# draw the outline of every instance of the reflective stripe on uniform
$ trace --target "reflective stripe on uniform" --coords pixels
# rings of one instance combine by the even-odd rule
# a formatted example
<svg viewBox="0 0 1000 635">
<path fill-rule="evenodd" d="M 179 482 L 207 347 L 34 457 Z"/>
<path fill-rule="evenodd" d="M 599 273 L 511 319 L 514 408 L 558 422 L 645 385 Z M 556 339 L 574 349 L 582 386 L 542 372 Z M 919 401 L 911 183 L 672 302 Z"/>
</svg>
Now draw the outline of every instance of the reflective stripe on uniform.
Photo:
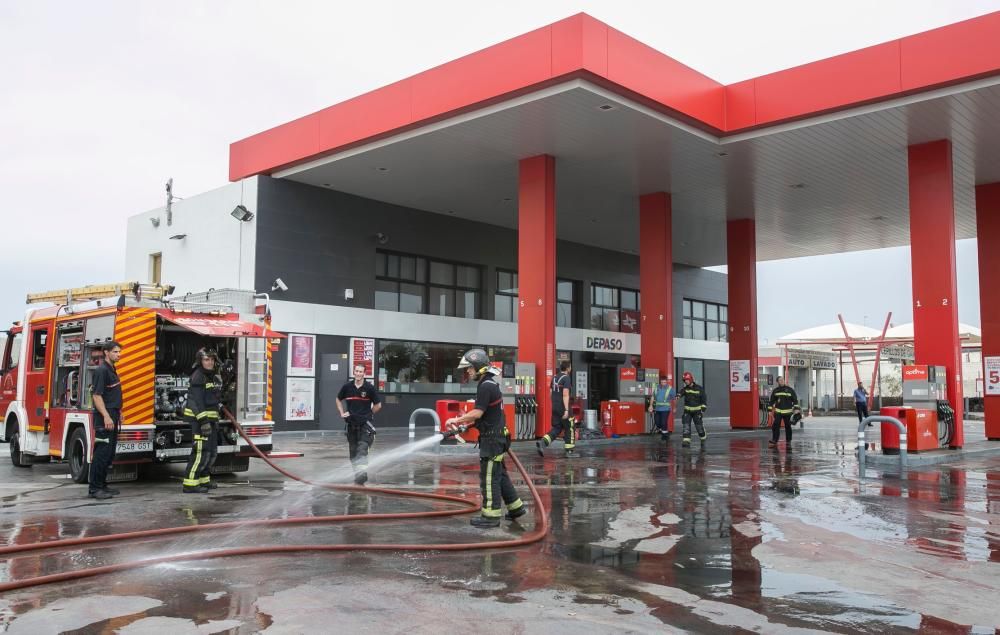
<svg viewBox="0 0 1000 635">
<path fill-rule="evenodd" d="M 110 442 L 110 440 L 105 438 L 95 437 L 95 443 L 106 443 Z"/>
<path fill-rule="evenodd" d="M 200 484 L 206 484 L 210 483 L 210 476 L 205 476 L 200 478 Z"/>
<path fill-rule="evenodd" d="M 491 460 L 487 462 L 486 472 L 485 495 L 485 500 L 482 509 L 482 515 L 487 516 L 500 515 L 499 509 L 495 510 L 492 509 L 493 496 L 492 491 L 492 473 L 494 461 Z"/>
<path fill-rule="evenodd" d="M 188 485 L 187 481 L 193 481 L 195 485 L 201 484 L 199 480 L 195 478 L 201 462 L 202 452 L 202 441 L 200 436 L 195 435 L 195 459 L 193 462 L 190 472 L 185 480 L 185 485 Z"/>
</svg>

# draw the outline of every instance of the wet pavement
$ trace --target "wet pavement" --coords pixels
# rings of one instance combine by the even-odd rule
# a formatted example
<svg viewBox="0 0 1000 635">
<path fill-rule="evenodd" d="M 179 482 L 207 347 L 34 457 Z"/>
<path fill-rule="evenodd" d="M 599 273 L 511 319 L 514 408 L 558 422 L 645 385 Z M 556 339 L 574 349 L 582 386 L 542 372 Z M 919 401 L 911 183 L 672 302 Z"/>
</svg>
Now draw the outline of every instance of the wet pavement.
<svg viewBox="0 0 1000 635">
<path fill-rule="evenodd" d="M 652 439 L 630 440 L 614 445 L 578 445 L 577 457 L 565 458 L 558 442 L 541 458 L 525 443 L 514 447 L 539 491 L 553 527 L 544 541 L 531 546 L 482 552 L 364 552 L 254 556 L 168 564 L 0 594 L 0 624 L 10 633 L 306 633 L 319 632 L 438 633 L 469 629 L 485 633 L 764 633 L 847 632 L 993 633 L 1000 624 L 1000 456 L 963 459 L 899 475 L 870 469 L 865 483 L 859 483 L 855 456 L 856 419 L 811 418 L 789 448 L 769 449 L 763 431 L 729 433 L 713 424 L 706 449 L 682 449 L 676 436 L 667 447 Z M 438 503 L 318 490 L 284 478 L 255 460 L 250 472 L 219 478 L 220 488 L 205 496 L 180 493 L 180 466 L 157 469 L 138 482 L 117 485 L 123 494 L 107 503 L 85 499 L 86 488 L 66 479 L 64 465 L 0 466 L 0 527 L 5 543 L 22 544 L 143 529 L 266 517 L 315 516 L 444 508 Z M 521 523 L 481 532 L 468 526 L 467 517 L 231 530 L 25 555 L 0 560 L 0 580 L 22 579 L 73 569 L 198 550 L 276 544 L 442 543 L 513 538 L 535 526 L 534 504 Z M 379 434 L 376 455 L 391 459 L 372 478 L 376 485 L 478 498 L 478 462 L 473 454 L 396 453 L 390 448 L 406 442 L 404 434 L 387 430 Z M 284 468 L 317 480 L 347 479 L 345 444 L 341 435 L 281 439 L 278 449 L 303 451 L 306 457 L 281 461 Z M 983 424 L 972 422 L 966 438 L 981 438 Z M 522 478 L 511 469 L 516 488 L 528 499 Z"/>
</svg>

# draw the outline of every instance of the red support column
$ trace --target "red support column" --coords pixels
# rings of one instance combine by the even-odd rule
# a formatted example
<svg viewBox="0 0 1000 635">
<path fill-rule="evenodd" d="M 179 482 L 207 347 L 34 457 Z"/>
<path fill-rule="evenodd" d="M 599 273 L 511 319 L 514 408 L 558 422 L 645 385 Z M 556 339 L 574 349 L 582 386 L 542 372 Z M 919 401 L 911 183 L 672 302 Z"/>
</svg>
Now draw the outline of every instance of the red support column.
<svg viewBox="0 0 1000 635">
<path fill-rule="evenodd" d="M 749 361 L 750 386 L 748 391 L 729 391 L 731 428 L 756 428 L 758 424 L 758 367 L 756 299 L 756 261 L 755 224 L 753 218 L 727 221 L 728 307 L 729 329 L 729 360 Z"/>
<path fill-rule="evenodd" d="M 555 348 L 556 272 L 555 191 L 555 159 L 547 154 L 521 160 L 519 164 L 518 235 L 519 310 L 518 317 L 518 359 L 522 362 L 534 363 L 536 368 L 536 395 L 539 405 L 535 435 L 542 436 L 551 424 L 551 407 L 548 390 L 554 374 Z"/>
<path fill-rule="evenodd" d="M 1000 182 L 979 186 L 975 188 L 979 274 L 980 304 L 982 335 L 982 358 L 1000 356 L 1000 296 L 995 291 L 1000 283 L 1000 250 L 995 246 L 1000 245 Z M 986 437 L 991 440 L 1000 440 L 1000 396 L 987 394 L 984 398 Z M 988 373 L 984 372 L 984 387 L 990 387 L 992 379 Z"/>
<path fill-rule="evenodd" d="M 640 287 L 642 315 L 641 330 L 641 357 L 643 367 L 659 369 L 673 384 L 674 356 L 673 352 L 672 289 L 672 223 L 671 198 L 669 193 L 659 192 L 640 197 L 639 206 Z"/>
<path fill-rule="evenodd" d="M 948 397 L 955 414 L 955 428 L 950 447 L 959 448 L 964 444 L 962 413 L 963 404 L 960 347 L 958 331 L 953 175 L 951 145 L 948 139 L 908 147 L 911 260 L 914 331 L 914 351 L 917 364 L 945 366 L 948 380 Z"/>
</svg>

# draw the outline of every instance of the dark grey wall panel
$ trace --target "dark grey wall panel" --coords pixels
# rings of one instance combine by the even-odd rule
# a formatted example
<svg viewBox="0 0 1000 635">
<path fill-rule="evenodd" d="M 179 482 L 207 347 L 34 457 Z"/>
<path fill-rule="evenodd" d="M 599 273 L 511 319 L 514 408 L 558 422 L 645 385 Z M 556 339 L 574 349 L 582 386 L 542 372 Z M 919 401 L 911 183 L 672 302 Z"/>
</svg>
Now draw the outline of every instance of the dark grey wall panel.
<svg viewBox="0 0 1000 635">
<path fill-rule="evenodd" d="M 269 289 L 274 279 L 280 276 L 290 289 L 275 296 L 281 300 L 369 308 L 374 305 L 375 253 L 378 248 L 482 266 L 484 274 L 481 316 L 492 319 L 496 268 L 517 270 L 517 233 L 509 229 L 398 206 L 290 181 L 260 177 L 258 193 L 256 267 L 255 281 L 257 289 Z M 584 327 L 588 318 L 591 283 L 639 289 L 638 256 L 562 241 L 557 242 L 557 276 L 579 282 L 578 318 Z M 726 275 L 676 264 L 673 272 L 674 335 L 682 336 L 682 298 L 726 303 Z M 442 395 L 390 395 L 379 421 L 383 425 L 405 425 L 409 412 L 418 407 L 430 407 Z M 727 414 L 728 366 L 726 362 L 706 362 L 706 386 L 712 396 L 712 416 Z M 278 369 L 274 390 L 274 413 L 281 429 L 310 428 L 316 424 L 283 423 L 285 394 L 284 375 L 286 350 L 282 349 L 274 358 Z M 316 355 L 347 351 L 347 338 L 319 336 Z M 388 236 L 388 243 L 380 246 L 375 237 L 380 232 Z M 344 288 L 354 289 L 354 300 L 344 299 Z M 586 363 L 575 355 L 578 370 L 586 369 Z M 329 405 L 317 403 L 317 411 Z"/>
</svg>

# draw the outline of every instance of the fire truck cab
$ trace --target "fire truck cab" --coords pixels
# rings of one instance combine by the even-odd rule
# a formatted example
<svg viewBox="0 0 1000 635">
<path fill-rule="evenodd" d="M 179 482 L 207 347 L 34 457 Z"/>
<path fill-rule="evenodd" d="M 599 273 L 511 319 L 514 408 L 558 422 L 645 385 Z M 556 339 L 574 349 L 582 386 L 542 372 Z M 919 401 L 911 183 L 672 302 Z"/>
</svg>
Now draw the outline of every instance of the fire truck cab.
<svg viewBox="0 0 1000 635">
<path fill-rule="evenodd" d="M 102 344 L 114 340 L 122 345 L 122 355 L 116 367 L 123 391 L 122 425 L 110 481 L 135 480 L 142 464 L 188 460 L 193 436 L 182 415 L 189 381 L 198 349 L 215 351 L 224 388 L 223 402 L 262 451 L 270 451 L 272 443 L 271 394 L 271 351 L 282 335 L 270 330 L 268 296 L 245 290 L 225 289 L 170 298 L 171 287 L 122 282 L 28 295 L 28 305 L 45 301 L 56 305 L 27 311 L 24 320 L 13 324 L 0 351 L 0 433 L 9 446 L 12 463 L 21 468 L 48 461 L 66 461 L 73 481 L 87 483 L 94 436 L 91 383 L 94 372 L 103 360 Z M 218 454 L 213 473 L 247 471 L 251 451 L 226 418 L 219 425 Z"/>
</svg>

